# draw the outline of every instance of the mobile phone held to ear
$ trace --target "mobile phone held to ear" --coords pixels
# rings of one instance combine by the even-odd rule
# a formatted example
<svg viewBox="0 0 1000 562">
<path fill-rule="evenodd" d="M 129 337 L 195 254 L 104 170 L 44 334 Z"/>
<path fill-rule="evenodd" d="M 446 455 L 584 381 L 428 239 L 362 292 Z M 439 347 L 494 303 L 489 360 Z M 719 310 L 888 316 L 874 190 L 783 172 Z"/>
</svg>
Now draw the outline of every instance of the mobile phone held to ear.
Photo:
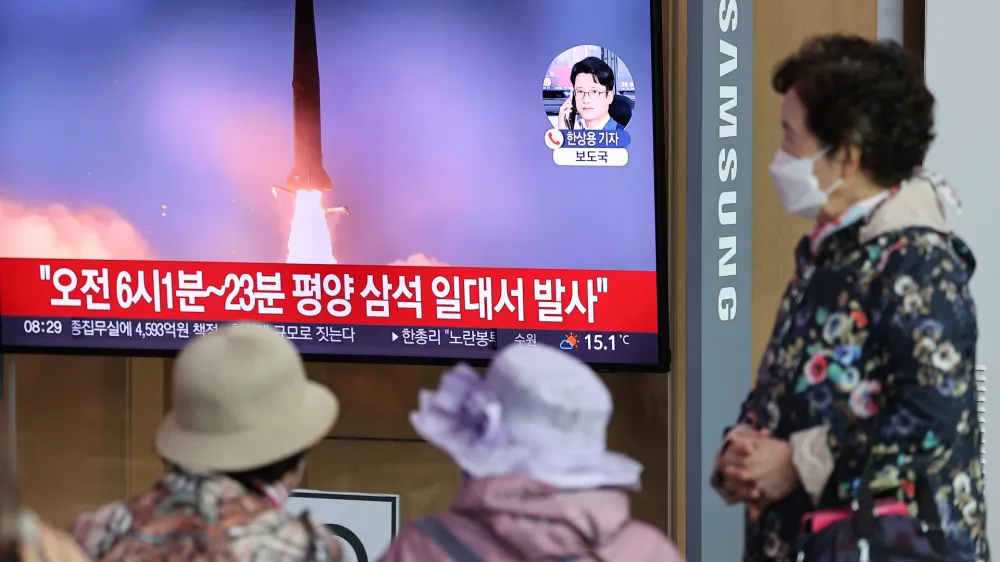
<svg viewBox="0 0 1000 562">
<path fill-rule="evenodd" d="M 569 129 L 575 129 L 576 122 L 578 114 L 576 102 L 575 90 L 570 93 L 571 97 L 571 109 L 568 116 L 568 122 L 567 124 Z"/>
</svg>

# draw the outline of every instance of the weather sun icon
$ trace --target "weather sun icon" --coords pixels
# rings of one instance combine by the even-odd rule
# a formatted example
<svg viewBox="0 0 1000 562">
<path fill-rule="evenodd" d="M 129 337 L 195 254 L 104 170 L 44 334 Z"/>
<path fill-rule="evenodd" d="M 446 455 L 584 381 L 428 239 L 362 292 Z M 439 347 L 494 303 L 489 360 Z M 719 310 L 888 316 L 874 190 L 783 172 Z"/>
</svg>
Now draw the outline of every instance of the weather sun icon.
<svg viewBox="0 0 1000 562">
<path fill-rule="evenodd" d="M 571 350 L 576 349 L 579 343 L 578 337 L 572 333 L 568 333 L 565 337 L 561 342 L 559 346 L 562 350 Z"/>
</svg>

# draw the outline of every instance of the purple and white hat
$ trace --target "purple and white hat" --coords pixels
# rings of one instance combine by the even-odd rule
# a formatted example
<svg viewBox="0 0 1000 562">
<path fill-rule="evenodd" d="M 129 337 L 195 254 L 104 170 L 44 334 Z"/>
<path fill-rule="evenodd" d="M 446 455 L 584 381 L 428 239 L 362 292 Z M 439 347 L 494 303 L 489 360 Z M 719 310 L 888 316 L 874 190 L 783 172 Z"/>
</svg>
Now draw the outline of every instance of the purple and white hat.
<svg viewBox="0 0 1000 562">
<path fill-rule="evenodd" d="M 468 365 L 460 364 L 444 374 L 436 391 L 420 391 L 419 409 L 410 413 L 411 424 L 420 435 L 450 455 L 465 472 L 476 478 L 517 473 L 562 489 L 587 489 L 601 487 L 639 488 L 642 465 L 626 456 L 606 450 L 606 433 L 613 407 L 610 392 L 591 368 L 568 353 L 546 346 L 509 346 L 495 356 L 484 379 Z"/>
</svg>

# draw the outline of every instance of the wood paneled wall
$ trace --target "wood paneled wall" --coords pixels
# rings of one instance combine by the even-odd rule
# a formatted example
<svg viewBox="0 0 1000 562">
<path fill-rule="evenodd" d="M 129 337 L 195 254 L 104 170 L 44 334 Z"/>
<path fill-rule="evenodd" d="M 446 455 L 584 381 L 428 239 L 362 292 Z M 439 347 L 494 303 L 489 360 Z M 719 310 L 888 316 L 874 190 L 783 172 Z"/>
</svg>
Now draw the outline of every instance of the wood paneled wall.
<svg viewBox="0 0 1000 562">
<path fill-rule="evenodd" d="M 45 356 L 18 356 L 16 386 L 17 447 L 23 500 L 58 525 L 67 525 L 77 513 L 124 497 L 149 486 L 162 472 L 162 465 L 151 447 L 158 421 L 169 408 L 169 376 L 172 360 Z M 417 437 L 408 423 L 408 414 L 416 405 L 418 390 L 435 387 L 442 369 L 430 367 L 341 364 L 309 364 L 309 376 L 333 389 L 342 402 L 342 416 L 329 437 L 317 446 L 310 459 L 304 486 L 328 490 L 401 494 L 403 521 L 446 508 L 459 485 L 459 472 L 449 458 Z M 609 374 L 604 377 L 613 394 L 617 406 L 610 433 L 611 447 L 638 458 L 646 467 L 644 490 L 634 496 L 635 515 L 665 529 L 668 513 L 667 487 L 666 390 L 664 375 Z"/>
<path fill-rule="evenodd" d="M 10 391 L 16 394 L 16 442 L 22 496 L 29 502 L 37 503 L 47 517 L 61 524 L 67 524 L 77 512 L 125 495 L 127 483 L 128 381 L 126 360 L 116 358 L 80 357 L 19 356 L 17 360 L 16 389 L 10 382 L 11 361 L 6 357 L 5 398 Z"/>
</svg>

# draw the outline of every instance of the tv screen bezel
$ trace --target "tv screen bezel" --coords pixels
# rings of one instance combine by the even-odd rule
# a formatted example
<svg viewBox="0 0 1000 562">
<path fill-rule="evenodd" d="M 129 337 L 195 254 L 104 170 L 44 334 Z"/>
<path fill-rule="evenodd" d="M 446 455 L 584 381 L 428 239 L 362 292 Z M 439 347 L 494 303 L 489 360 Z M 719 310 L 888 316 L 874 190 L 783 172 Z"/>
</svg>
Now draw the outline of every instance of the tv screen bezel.
<svg viewBox="0 0 1000 562">
<path fill-rule="evenodd" d="M 667 158 L 669 147 L 669 136 L 666 129 L 666 102 L 664 58 L 663 10 L 661 1 L 650 0 L 650 18 L 653 137 L 655 228 L 656 286 L 659 362 L 650 364 L 630 363 L 606 363 L 588 362 L 598 372 L 647 373 L 668 373 L 671 367 L 669 285 L 668 177 Z M 0 354 L 33 354 L 125 357 L 174 358 L 180 351 L 172 351 L 125 348 L 43 346 L 3 346 L 3 335 L 0 331 Z M 462 362 L 479 367 L 488 365 L 489 359 L 460 359 L 444 357 L 425 357 L 302 353 L 303 359 L 310 362 L 377 364 L 405 364 L 419 366 L 447 366 Z"/>
</svg>

